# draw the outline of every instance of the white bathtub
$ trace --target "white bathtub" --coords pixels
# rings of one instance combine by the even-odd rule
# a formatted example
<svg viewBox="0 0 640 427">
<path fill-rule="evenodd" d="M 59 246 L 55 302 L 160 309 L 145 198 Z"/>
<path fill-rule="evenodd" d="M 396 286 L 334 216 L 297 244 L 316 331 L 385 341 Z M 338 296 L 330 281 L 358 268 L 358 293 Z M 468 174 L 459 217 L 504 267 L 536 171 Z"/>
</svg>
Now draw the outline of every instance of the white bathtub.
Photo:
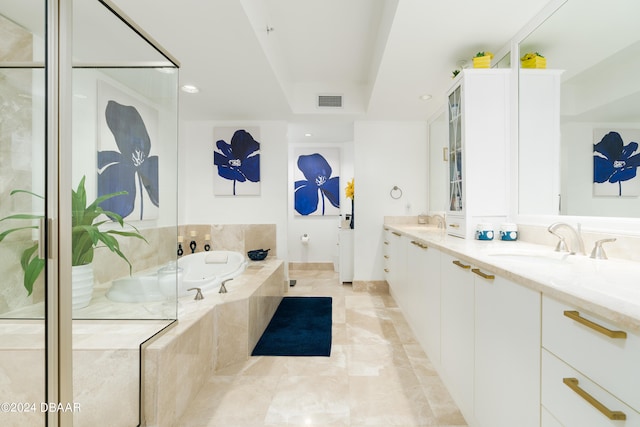
<svg viewBox="0 0 640 427">
<path fill-rule="evenodd" d="M 187 291 L 191 288 L 200 288 L 204 294 L 218 291 L 221 283 L 225 280 L 235 277 L 243 273 L 247 265 L 247 261 L 242 253 L 230 251 L 211 251 L 186 255 L 178 259 L 177 270 L 174 264 L 161 267 L 156 273 L 146 274 L 114 280 L 106 295 L 108 299 L 118 302 L 151 302 L 162 301 L 175 296 L 177 287 L 177 297 L 183 297 L 189 295 L 195 296 L 195 291 Z"/>
</svg>

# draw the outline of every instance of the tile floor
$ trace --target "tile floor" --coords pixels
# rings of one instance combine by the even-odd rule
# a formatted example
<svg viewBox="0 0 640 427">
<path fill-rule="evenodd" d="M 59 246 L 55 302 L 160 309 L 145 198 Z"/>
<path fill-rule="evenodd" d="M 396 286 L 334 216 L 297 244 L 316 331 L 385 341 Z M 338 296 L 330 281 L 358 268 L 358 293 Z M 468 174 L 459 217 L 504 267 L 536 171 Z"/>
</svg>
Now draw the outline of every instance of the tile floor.
<svg viewBox="0 0 640 427">
<path fill-rule="evenodd" d="M 409 327 L 391 296 L 353 291 L 350 285 L 342 285 L 333 271 L 292 270 L 289 278 L 297 280 L 296 286 L 289 288 L 289 295 L 331 296 L 333 300 L 332 352 L 330 357 L 256 357 L 216 372 L 206 383 L 177 425 L 183 427 L 325 426 L 401 426 L 405 427 L 424 426 L 456 427 L 467 425 L 425 354 L 415 340 Z"/>
</svg>

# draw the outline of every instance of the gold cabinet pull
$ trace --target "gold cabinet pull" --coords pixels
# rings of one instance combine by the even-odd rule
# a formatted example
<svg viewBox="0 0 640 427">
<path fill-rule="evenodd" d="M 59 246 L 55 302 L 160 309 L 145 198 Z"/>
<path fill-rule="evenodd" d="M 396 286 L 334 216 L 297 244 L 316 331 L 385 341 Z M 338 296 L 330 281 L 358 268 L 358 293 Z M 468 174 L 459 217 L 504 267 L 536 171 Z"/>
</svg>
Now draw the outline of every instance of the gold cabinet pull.
<svg viewBox="0 0 640 427">
<path fill-rule="evenodd" d="M 428 249 L 428 246 L 420 242 L 416 241 L 411 241 L 412 244 L 419 247 L 423 249 Z"/>
<path fill-rule="evenodd" d="M 626 420 L 626 414 L 620 411 L 612 411 L 584 390 L 579 387 L 579 383 L 578 379 L 574 378 L 563 378 L 563 383 L 580 396 L 604 415 L 611 420 Z"/>
<path fill-rule="evenodd" d="M 595 323 L 581 316 L 578 311 L 564 311 L 564 316 L 568 317 L 575 321 L 584 325 L 594 330 L 611 338 L 627 339 L 627 333 L 623 331 L 617 331 L 611 330 L 605 327 Z"/>
<path fill-rule="evenodd" d="M 485 279 L 491 280 L 495 279 L 495 276 L 491 274 L 487 274 L 483 272 L 479 269 L 478 268 L 474 268 L 474 269 L 470 270 L 474 273 L 484 278 Z"/>
<path fill-rule="evenodd" d="M 388 255 L 384 255 L 385 260 L 386 259 L 389 259 L 389 256 Z"/>
<path fill-rule="evenodd" d="M 384 270 L 386 273 L 390 272 L 388 271 L 390 270 L 385 268 Z"/>
<path fill-rule="evenodd" d="M 449 224 L 449 227 L 454 228 L 458 228 L 461 226 L 458 224 L 452 223 L 454 224 Z"/>
<path fill-rule="evenodd" d="M 386 245 L 389 245 L 389 242 L 388 241 L 384 241 L 385 246 Z"/>
<path fill-rule="evenodd" d="M 401 233 L 393 231 L 392 230 L 392 234 L 396 235 L 397 236 L 401 236 Z"/>
<path fill-rule="evenodd" d="M 470 267 L 470 265 L 466 265 L 462 263 L 462 262 L 458 260 L 455 260 L 451 262 L 461 268 L 465 269 L 469 269 Z"/>
</svg>

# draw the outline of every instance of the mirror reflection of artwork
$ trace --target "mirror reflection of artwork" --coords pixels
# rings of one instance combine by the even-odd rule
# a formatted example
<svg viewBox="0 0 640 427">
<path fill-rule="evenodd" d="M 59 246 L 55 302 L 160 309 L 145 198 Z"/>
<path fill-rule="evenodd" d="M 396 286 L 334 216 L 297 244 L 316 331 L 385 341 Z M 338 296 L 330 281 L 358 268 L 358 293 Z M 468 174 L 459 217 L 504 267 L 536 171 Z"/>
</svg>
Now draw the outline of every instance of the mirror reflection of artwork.
<svg viewBox="0 0 640 427">
<path fill-rule="evenodd" d="M 241 129 L 230 127 L 214 128 L 214 136 L 216 140 L 214 151 L 214 163 L 216 170 L 214 177 L 214 194 L 226 196 L 255 195 L 260 195 L 260 153 L 259 130 L 255 128 L 247 128 Z"/>
<path fill-rule="evenodd" d="M 103 209 L 117 213 L 123 218 L 142 220 L 158 218 L 159 196 L 159 157 L 153 154 L 152 148 L 158 144 L 157 140 L 158 112 L 130 96 L 103 82 L 98 82 L 99 148 L 97 155 L 97 164 L 98 170 L 97 189 L 98 197 L 115 192 L 126 191 L 126 194 L 108 199 L 100 204 Z"/>
<path fill-rule="evenodd" d="M 294 204 L 295 214 L 304 216 L 311 215 L 339 215 L 340 184 L 339 177 L 340 154 L 338 148 L 326 148 L 322 149 L 297 149 L 294 154 L 295 161 L 294 172 Z"/>
<path fill-rule="evenodd" d="M 640 140 L 640 130 L 624 130 L 614 131 L 595 129 L 594 134 L 593 158 L 594 164 L 593 184 L 595 196 L 640 196 L 640 178 L 637 178 L 637 169 L 640 164 L 640 154 L 637 141 Z"/>
</svg>

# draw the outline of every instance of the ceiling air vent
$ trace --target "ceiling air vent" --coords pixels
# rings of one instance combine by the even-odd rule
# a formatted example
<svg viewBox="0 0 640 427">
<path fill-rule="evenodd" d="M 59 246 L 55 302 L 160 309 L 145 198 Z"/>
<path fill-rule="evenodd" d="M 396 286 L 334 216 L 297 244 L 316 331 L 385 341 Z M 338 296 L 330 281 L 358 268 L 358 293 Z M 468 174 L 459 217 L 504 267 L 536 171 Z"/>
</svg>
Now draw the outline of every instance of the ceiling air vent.
<svg viewBox="0 0 640 427">
<path fill-rule="evenodd" d="M 342 108 L 342 95 L 318 95 L 318 107 L 323 107 Z"/>
</svg>

